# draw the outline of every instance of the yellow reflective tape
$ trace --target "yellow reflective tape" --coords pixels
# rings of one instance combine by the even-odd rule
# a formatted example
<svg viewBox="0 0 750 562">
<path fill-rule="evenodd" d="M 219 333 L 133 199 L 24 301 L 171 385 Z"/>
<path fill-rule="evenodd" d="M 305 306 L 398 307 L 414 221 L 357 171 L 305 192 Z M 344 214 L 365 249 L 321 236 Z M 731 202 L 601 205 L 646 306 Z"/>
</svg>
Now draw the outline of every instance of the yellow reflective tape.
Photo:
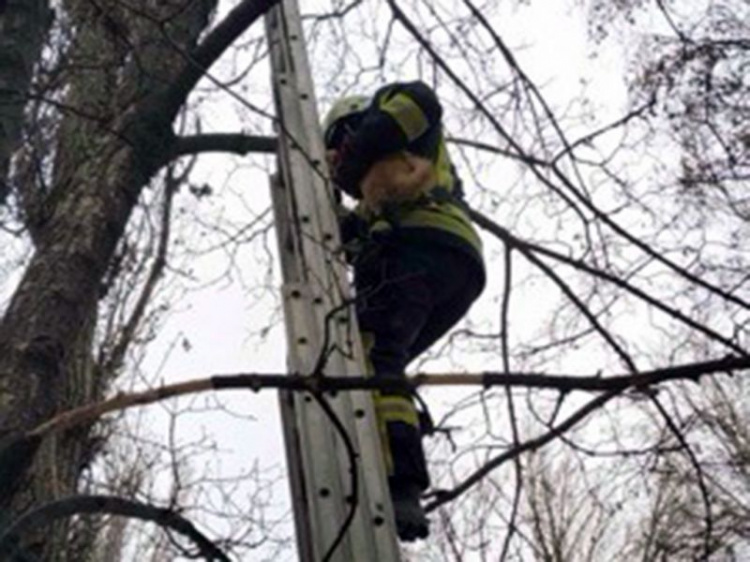
<svg viewBox="0 0 750 562">
<path fill-rule="evenodd" d="M 417 103 L 412 100 L 409 96 L 401 93 L 398 93 L 381 103 L 380 109 L 393 117 L 406 135 L 409 142 L 413 141 L 422 135 L 428 129 L 429 125 L 427 118 Z"/>
<path fill-rule="evenodd" d="M 397 396 L 384 396 L 376 392 L 373 397 L 378 428 L 387 475 L 392 476 L 394 472 L 394 462 L 389 440 L 387 428 L 388 423 L 395 422 L 402 422 L 415 427 L 419 428 L 418 416 L 415 407 L 409 398 Z"/>
<path fill-rule="evenodd" d="M 385 233 L 389 231 L 393 228 L 391 224 L 387 221 L 382 219 L 379 219 L 370 225 L 370 232 L 372 233 L 374 232 Z"/>
<path fill-rule="evenodd" d="M 394 471 L 394 464 L 393 457 L 390 445 L 390 441 L 388 438 L 386 422 L 378 417 L 377 422 L 378 430 L 386 473 L 389 476 L 393 475 Z"/>
<path fill-rule="evenodd" d="M 450 203 L 438 203 L 432 206 L 416 208 L 405 214 L 400 221 L 401 227 L 425 227 L 438 229 L 453 234 L 468 243 L 481 255 L 482 251 L 482 242 L 464 211 Z"/>
<path fill-rule="evenodd" d="M 451 191 L 453 190 L 454 176 L 451 169 L 451 165 L 446 148 L 445 142 L 441 141 L 439 146 L 438 155 L 435 166 L 437 178 L 436 186 L 443 187 Z"/>
<path fill-rule="evenodd" d="M 375 404 L 376 414 L 380 422 L 384 423 L 395 422 L 402 422 L 412 426 L 419 427 L 418 415 L 415 407 L 410 399 L 397 396 L 375 396 L 374 400 Z"/>
</svg>

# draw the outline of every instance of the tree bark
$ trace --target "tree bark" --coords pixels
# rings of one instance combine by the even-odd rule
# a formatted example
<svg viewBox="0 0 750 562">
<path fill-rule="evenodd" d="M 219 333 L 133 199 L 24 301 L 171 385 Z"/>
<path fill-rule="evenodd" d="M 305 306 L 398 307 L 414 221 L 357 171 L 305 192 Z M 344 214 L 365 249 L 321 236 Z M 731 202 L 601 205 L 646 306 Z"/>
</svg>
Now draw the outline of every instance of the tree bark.
<svg viewBox="0 0 750 562">
<path fill-rule="evenodd" d="M 140 7 L 155 17 L 138 20 L 113 1 L 93 3 L 81 0 L 68 0 L 64 7 L 79 30 L 70 51 L 65 105 L 72 110 L 63 115 L 55 150 L 53 183 L 45 202 L 45 215 L 35 238 L 34 253 L 0 323 L 0 437 L 28 429 L 60 410 L 101 398 L 107 382 L 91 360 L 90 352 L 102 280 L 141 191 L 170 155 L 173 118 L 186 99 L 165 101 L 169 85 L 189 63 L 186 59 L 209 22 L 216 0 L 189 1 L 185 9 L 161 26 L 156 24 L 170 6 L 143 1 Z M 0 498 L 0 511 L 7 521 L 34 506 L 74 493 L 79 472 L 90 456 L 89 427 L 46 440 L 10 497 Z M 43 560 L 73 560 L 64 547 L 65 525 L 24 537 L 23 548 Z M 139 57 L 123 51 L 123 43 L 113 36 L 113 23 L 121 40 L 125 35 Z M 87 109 L 83 118 L 77 108 Z M 97 68 L 93 73 L 81 68 Z"/>
<path fill-rule="evenodd" d="M 0 439 L 28 430 L 62 410 L 101 399 L 111 376 L 90 359 L 101 285 L 133 209 L 143 189 L 165 163 L 176 156 L 172 123 L 201 76 L 231 43 L 278 0 L 244 0 L 198 45 L 198 39 L 207 27 L 218 0 L 184 0 L 183 4 L 142 0 L 123 3 L 118 0 L 63 0 L 62 6 L 75 31 L 65 57 L 63 111 L 55 146 L 48 148 L 53 157 L 52 180 L 34 227 L 34 253 L 0 323 Z M 14 467 L 13 491 L 0 499 L 0 527 L 31 508 L 74 493 L 80 470 L 91 459 L 90 425 L 45 439 L 36 455 Z M 68 553 L 65 524 L 24 537 L 21 547 L 41 560 L 67 561 L 85 559 L 80 554 Z"/>
</svg>

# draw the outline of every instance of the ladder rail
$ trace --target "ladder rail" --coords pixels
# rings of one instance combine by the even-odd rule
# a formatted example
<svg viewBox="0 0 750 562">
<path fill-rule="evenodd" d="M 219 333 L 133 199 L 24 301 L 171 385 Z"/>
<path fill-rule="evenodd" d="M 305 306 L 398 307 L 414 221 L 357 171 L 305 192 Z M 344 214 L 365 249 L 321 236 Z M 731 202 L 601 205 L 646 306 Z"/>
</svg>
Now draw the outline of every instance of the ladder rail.
<svg viewBox="0 0 750 562">
<path fill-rule="evenodd" d="M 270 48 L 274 97 L 279 120 L 278 143 L 279 175 L 271 181 L 283 280 L 283 300 L 291 372 L 309 374 L 313 370 L 326 343 L 336 348 L 325 361 L 325 374 L 340 376 L 364 374 L 364 359 L 356 319 L 345 304 L 352 294 L 345 265 L 335 251 L 340 245 L 331 187 L 325 179 L 325 154 L 297 0 L 284 0 L 265 17 Z M 303 562 L 321 561 L 341 530 L 354 504 L 356 508 L 351 526 L 331 560 L 343 562 L 399 562 L 400 555 L 385 477 L 378 429 L 370 393 L 359 391 L 324 397 L 354 447 L 359 497 L 351 497 L 351 457 L 329 416 L 311 395 L 282 393 L 280 399 L 300 557 Z"/>
</svg>

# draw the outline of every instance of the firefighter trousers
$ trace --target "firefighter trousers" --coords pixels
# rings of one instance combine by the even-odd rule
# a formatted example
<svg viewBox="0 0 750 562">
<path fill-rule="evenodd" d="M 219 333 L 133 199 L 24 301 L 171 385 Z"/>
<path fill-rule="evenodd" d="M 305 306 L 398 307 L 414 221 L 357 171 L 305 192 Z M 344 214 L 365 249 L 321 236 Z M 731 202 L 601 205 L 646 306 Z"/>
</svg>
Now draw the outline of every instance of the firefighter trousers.
<svg viewBox="0 0 750 562">
<path fill-rule="evenodd" d="M 482 264 L 468 254 L 450 246 L 437 244 L 428 240 L 410 240 L 392 237 L 388 241 L 370 251 L 355 263 L 356 309 L 371 370 L 376 377 L 404 377 L 407 364 L 432 345 L 463 317 L 484 287 L 484 270 Z M 380 392 L 374 398 L 391 490 L 408 485 L 423 490 L 430 486 L 418 417 L 411 395 L 407 392 Z"/>
</svg>

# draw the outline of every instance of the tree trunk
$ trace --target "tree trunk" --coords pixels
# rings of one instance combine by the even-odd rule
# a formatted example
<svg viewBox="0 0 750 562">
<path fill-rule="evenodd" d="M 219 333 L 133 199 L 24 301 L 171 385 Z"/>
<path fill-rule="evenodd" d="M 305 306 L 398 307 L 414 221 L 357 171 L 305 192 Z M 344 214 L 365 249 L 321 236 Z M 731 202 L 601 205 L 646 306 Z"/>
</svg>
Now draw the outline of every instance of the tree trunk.
<svg viewBox="0 0 750 562">
<path fill-rule="evenodd" d="M 168 86 L 186 64 L 186 57 L 207 25 L 216 0 L 185 0 L 187 9 L 176 12 L 174 3 L 132 2 L 155 17 L 138 19 L 114 0 L 93 3 L 83 0 L 68 0 L 64 6 L 79 31 L 70 50 L 65 104 L 73 110 L 63 116 L 55 149 L 54 180 L 45 202 L 46 213 L 35 237 L 35 251 L 0 325 L 0 436 L 27 430 L 62 410 L 101 398 L 107 381 L 89 358 L 102 280 L 140 192 L 163 164 L 171 150 L 174 105 L 165 104 Z M 11 497 L 0 499 L 0 509 L 12 518 L 29 507 L 73 493 L 82 465 L 89 459 L 88 430 L 81 430 L 46 440 Z M 33 537 L 24 537 L 23 548 L 44 560 L 72 560 L 63 549 L 65 526 L 52 533 L 42 530 Z M 174 15 L 162 29 L 153 23 L 164 19 L 167 8 Z M 127 51 L 138 48 L 137 58 Z M 79 69 L 96 68 L 94 72 Z"/>
</svg>

